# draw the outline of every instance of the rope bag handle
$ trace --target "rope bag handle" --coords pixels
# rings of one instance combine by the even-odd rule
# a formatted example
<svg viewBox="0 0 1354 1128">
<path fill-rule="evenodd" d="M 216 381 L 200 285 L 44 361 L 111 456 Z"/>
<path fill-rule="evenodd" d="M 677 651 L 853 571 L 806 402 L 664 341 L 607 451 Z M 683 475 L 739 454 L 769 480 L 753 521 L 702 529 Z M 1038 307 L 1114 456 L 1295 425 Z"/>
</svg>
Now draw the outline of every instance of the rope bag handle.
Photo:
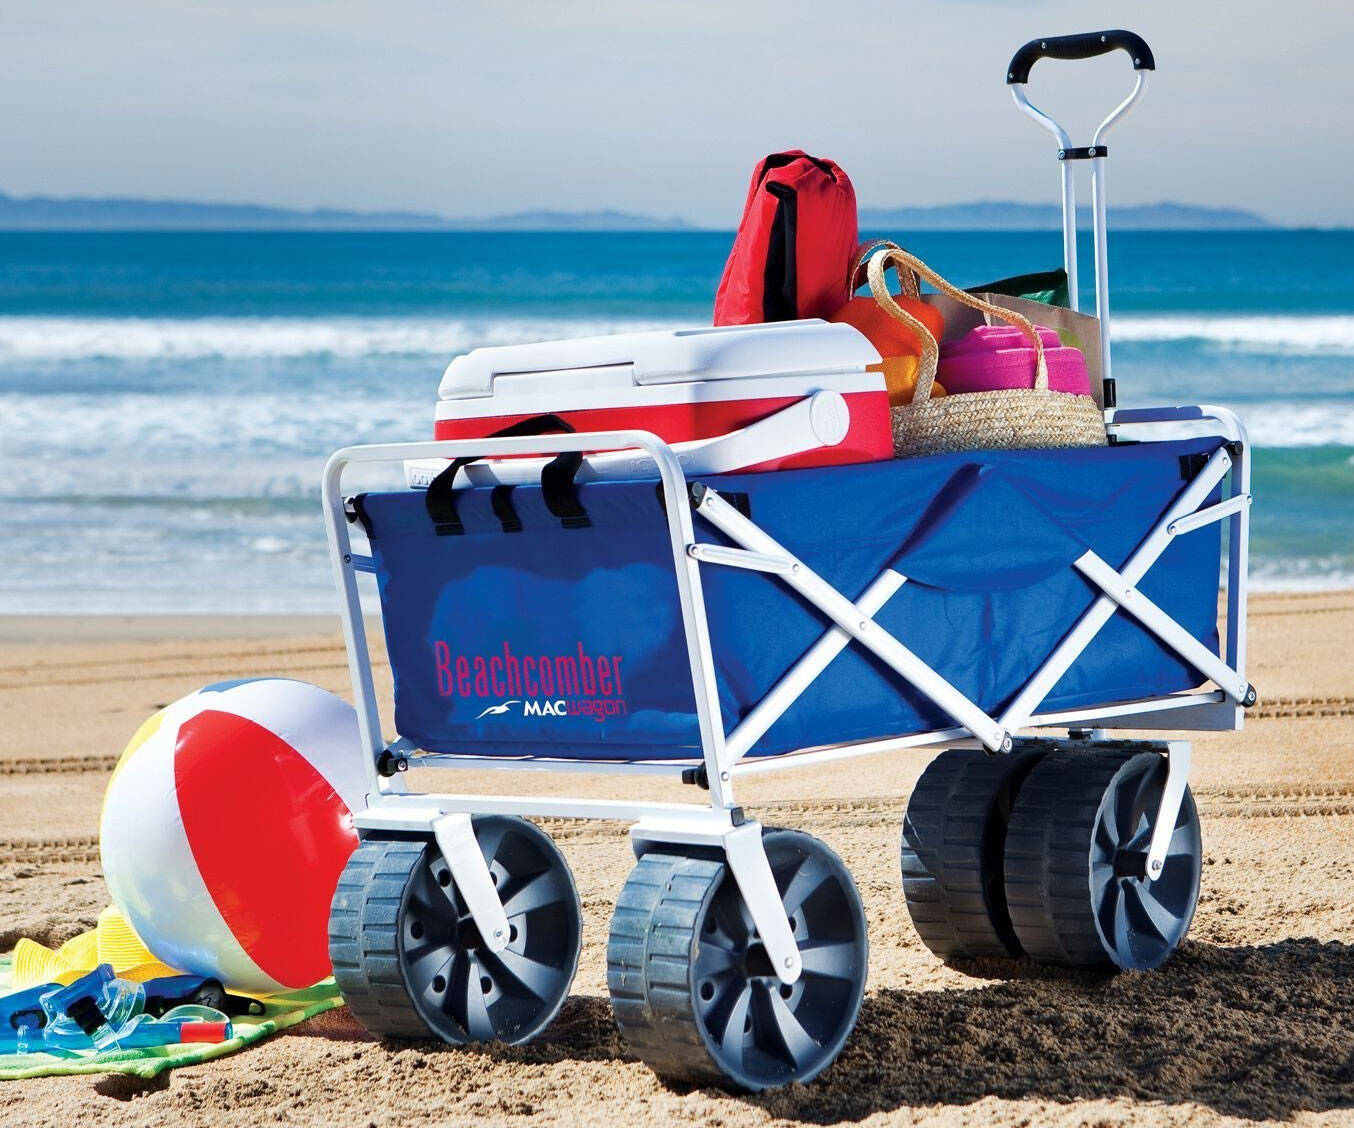
<svg viewBox="0 0 1354 1128">
<path fill-rule="evenodd" d="M 894 244 L 873 250 L 867 265 L 867 276 L 873 297 L 886 312 L 912 330 L 923 344 L 913 405 L 922 404 L 930 399 L 939 359 L 939 345 L 925 324 L 902 308 L 888 291 L 884 272 L 891 264 L 900 277 L 906 272 L 929 282 L 941 292 L 964 305 L 996 317 L 1017 327 L 1032 342 L 1036 356 L 1033 388 L 1045 392 L 1048 388 L 1048 376 L 1042 341 L 1035 326 L 1021 314 L 1002 308 L 955 287 L 915 256 Z"/>
<path fill-rule="evenodd" d="M 901 252 L 903 248 L 894 241 L 880 238 L 861 242 L 854 252 L 847 280 L 848 297 L 854 296 L 856 290 L 864 283 L 868 261 L 873 253 L 881 249 L 897 250 Z M 899 280 L 902 297 L 915 300 L 920 300 L 920 286 L 916 274 L 895 264 L 894 268 Z"/>
</svg>

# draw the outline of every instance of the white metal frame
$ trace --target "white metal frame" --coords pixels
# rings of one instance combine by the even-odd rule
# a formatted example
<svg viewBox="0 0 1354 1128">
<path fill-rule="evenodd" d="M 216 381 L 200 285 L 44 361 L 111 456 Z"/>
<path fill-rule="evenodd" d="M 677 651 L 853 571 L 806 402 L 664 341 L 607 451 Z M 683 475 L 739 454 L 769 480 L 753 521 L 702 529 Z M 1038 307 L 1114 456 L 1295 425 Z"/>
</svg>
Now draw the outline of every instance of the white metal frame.
<svg viewBox="0 0 1354 1128">
<path fill-rule="evenodd" d="M 852 601 L 705 485 L 689 487 L 678 458 L 667 444 L 648 432 L 632 431 L 349 447 L 334 453 L 326 467 L 322 489 L 328 539 L 369 781 L 369 808 L 355 818 L 360 830 L 434 834 L 478 927 L 491 945 L 506 936 L 506 919 L 473 840 L 470 814 L 618 819 L 633 822 L 632 841 L 637 854 L 660 842 L 721 847 L 780 978 L 793 983 L 802 967 L 761 842 L 761 827 L 744 817 L 733 798 L 734 777 L 916 747 L 975 742 L 993 752 L 1009 751 L 1016 730 L 1044 727 L 1231 729 L 1242 727 L 1241 706 L 1254 700 L 1245 676 L 1245 623 L 1250 474 L 1245 432 L 1236 416 L 1222 407 L 1192 407 L 1110 412 L 1111 434 L 1146 441 L 1177 437 L 1182 428 L 1227 439 L 1144 538 L 1131 558 L 1118 570 L 1090 551 L 1074 564 L 1101 594 L 999 718 L 989 716 L 873 619 L 907 578 L 887 568 Z M 403 775 L 384 775 L 376 765 L 387 753 L 401 760 L 415 751 L 407 740 L 383 738 L 356 574 L 374 569 L 370 557 L 354 552 L 341 487 L 342 471 L 351 464 L 478 456 L 490 458 L 594 450 L 639 450 L 655 465 L 662 487 L 700 736 L 699 756 L 676 762 L 583 762 L 537 757 L 511 758 L 433 754 L 417 758 L 420 765 L 484 770 L 589 771 L 675 776 L 703 766 L 709 805 L 506 795 L 409 794 Z M 730 733 L 724 732 L 700 574 L 702 566 L 748 568 L 784 582 L 833 621 L 832 626 Z M 945 729 L 747 760 L 755 742 L 844 648 L 854 643 L 867 649 L 955 721 Z M 1176 653 L 1214 680 L 1218 688 L 1098 707 L 1040 713 L 1038 705 L 1114 613 L 1130 614 Z M 1141 593 L 1137 585 L 1174 538 L 1220 521 L 1230 530 L 1225 654 L 1213 655 Z M 1168 782 L 1157 819 L 1173 826 L 1188 770 L 1188 745 L 1170 743 Z M 696 541 L 693 513 L 710 522 L 738 546 L 729 548 Z M 1156 876 L 1170 835 L 1150 845 L 1148 877 Z M 1219 503 L 1205 504 L 1224 479 L 1230 482 Z"/>
<path fill-rule="evenodd" d="M 1135 83 L 1131 93 L 1107 115 L 1096 129 L 1089 147 L 1092 172 L 1092 212 L 1097 313 L 1099 325 L 1102 379 L 1111 379 L 1109 288 L 1105 168 L 1107 153 L 1104 140 L 1111 127 L 1127 113 L 1145 92 L 1148 71 L 1135 69 Z M 1057 142 L 1060 167 L 1064 261 L 1068 280 L 1070 305 L 1073 310 L 1079 310 L 1076 196 L 1074 177 L 1074 161 L 1068 158 L 1068 152 L 1074 148 L 1065 129 L 1049 115 L 1032 104 L 1025 93 L 1026 83 L 1012 83 L 1010 87 L 1014 101 L 1020 110 L 1050 132 Z"/>
</svg>

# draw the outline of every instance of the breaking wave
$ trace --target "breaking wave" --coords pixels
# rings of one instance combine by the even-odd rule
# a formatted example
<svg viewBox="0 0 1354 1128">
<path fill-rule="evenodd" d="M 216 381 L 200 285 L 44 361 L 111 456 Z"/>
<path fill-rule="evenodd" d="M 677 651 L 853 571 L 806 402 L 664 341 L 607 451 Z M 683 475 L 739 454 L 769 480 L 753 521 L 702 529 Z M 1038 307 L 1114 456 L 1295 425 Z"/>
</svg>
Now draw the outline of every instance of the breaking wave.
<svg viewBox="0 0 1354 1128">
<path fill-rule="evenodd" d="M 1354 355 L 1354 315 L 1292 316 L 1273 315 L 1191 316 L 1187 315 L 1147 316 L 1122 315 L 1112 319 L 1113 339 L 1119 342 L 1194 343 L 1221 350 L 1291 354 Z"/>
<path fill-rule="evenodd" d="M 479 346 L 601 335 L 661 327 L 663 322 L 621 319 L 403 318 L 375 319 L 325 318 L 76 318 L 33 316 L 4 316 L 0 318 L 0 363 L 22 361 L 240 359 L 330 357 L 348 358 L 412 356 L 439 356 L 447 359 Z"/>
<path fill-rule="evenodd" d="M 689 324 L 690 319 L 465 317 L 323 318 L 264 317 L 158 318 L 0 316 L 0 362 L 105 359 L 133 360 L 262 358 L 436 356 L 448 358 L 479 346 L 610 334 Z M 1113 336 L 1117 342 L 1193 344 L 1221 351 L 1354 356 L 1354 315 L 1285 316 L 1281 315 L 1118 315 L 1113 320 Z"/>
</svg>

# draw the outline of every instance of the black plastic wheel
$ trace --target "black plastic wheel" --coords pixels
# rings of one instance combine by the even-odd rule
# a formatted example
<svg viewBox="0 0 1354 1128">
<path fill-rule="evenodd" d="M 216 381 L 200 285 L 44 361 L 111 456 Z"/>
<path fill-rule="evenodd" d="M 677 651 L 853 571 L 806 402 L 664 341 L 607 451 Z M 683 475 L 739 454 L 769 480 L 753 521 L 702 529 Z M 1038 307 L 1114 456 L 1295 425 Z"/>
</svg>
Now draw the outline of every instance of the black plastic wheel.
<svg viewBox="0 0 1354 1128">
<path fill-rule="evenodd" d="M 1161 876 L 1146 880 L 1146 856 L 1168 768 L 1160 753 L 1119 750 L 1105 752 L 1058 752 L 1049 755 L 1031 771 L 1014 802 L 1006 839 L 1005 882 L 1009 914 L 1023 949 L 1038 961 L 1071 967 L 1145 970 L 1159 967 L 1176 950 L 1190 927 L 1197 902 L 1202 864 L 1202 849 L 1197 808 L 1186 788 Z"/>
<path fill-rule="evenodd" d="M 1004 884 L 1003 853 L 1011 802 L 1018 788 L 1044 753 L 1030 750 L 996 757 L 979 750 L 949 749 L 935 758 L 917 782 L 910 798 L 903 826 L 901 864 L 904 897 L 916 931 L 927 947 L 942 959 L 1018 956 L 1021 950 L 1007 911 Z"/>
<path fill-rule="evenodd" d="M 518 1044 L 535 1036 L 555 1017 L 569 992 L 581 949 L 581 908 L 572 875 L 554 842 L 534 824 L 512 816 L 474 817 L 474 831 L 511 925 L 508 946 L 495 954 L 484 945 L 435 843 L 428 841 L 367 841 L 355 852 L 340 880 L 330 919 L 330 946 L 337 984 L 356 1017 L 376 1035 L 401 1038 L 425 1038 L 432 1034 L 450 1043 L 497 1040 Z"/>
<path fill-rule="evenodd" d="M 838 857 L 823 843 L 799 831 L 764 830 L 765 848 L 803 960 L 803 975 L 792 985 L 779 982 L 733 878 L 722 858 L 650 852 L 639 861 L 619 896 L 608 942 L 608 985 L 616 1020 L 629 1047 L 664 1079 L 689 1083 L 707 1083 L 753 1091 L 816 1077 L 837 1057 L 856 1022 L 865 987 L 868 957 L 865 917 L 855 884 Z"/>
</svg>

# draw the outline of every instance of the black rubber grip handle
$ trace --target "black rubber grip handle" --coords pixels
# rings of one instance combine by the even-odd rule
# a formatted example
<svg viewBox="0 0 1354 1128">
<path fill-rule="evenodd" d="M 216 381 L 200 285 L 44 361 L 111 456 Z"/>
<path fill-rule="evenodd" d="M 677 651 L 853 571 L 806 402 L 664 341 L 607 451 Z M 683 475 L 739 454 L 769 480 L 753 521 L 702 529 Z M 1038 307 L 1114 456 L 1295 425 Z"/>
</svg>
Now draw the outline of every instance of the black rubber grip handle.
<svg viewBox="0 0 1354 1128">
<path fill-rule="evenodd" d="M 1066 60 L 1082 60 L 1103 55 L 1121 49 L 1130 55 L 1135 70 L 1155 70 L 1154 55 L 1144 39 L 1135 33 L 1120 28 L 1102 31 L 1036 39 L 1025 44 L 1013 56 L 1008 69 L 1007 84 L 1022 84 L 1028 82 L 1030 72 L 1035 62 L 1042 58 Z"/>
</svg>

